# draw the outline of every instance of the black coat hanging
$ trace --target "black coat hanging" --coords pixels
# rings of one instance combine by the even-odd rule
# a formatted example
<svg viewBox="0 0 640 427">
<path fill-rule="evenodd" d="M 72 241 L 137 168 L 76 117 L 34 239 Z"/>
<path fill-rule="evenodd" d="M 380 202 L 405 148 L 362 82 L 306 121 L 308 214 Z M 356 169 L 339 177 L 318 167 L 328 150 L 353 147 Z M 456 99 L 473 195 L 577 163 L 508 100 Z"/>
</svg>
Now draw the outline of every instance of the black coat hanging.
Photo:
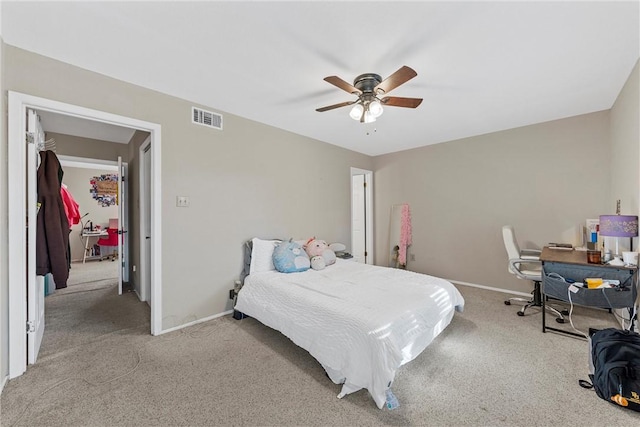
<svg viewBox="0 0 640 427">
<path fill-rule="evenodd" d="M 36 275 L 52 274 L 57 289 L 66 288 L 69 274 L 69 257 L 68 253 L 69 237 L 69 227 L 60 190 L 63 173 L 60 163 L 55 153 L 49 150 L 40 152 L 41 163 L 37 171 L 38 212 L 37 217 L 36 250 Z"/>
</svg>

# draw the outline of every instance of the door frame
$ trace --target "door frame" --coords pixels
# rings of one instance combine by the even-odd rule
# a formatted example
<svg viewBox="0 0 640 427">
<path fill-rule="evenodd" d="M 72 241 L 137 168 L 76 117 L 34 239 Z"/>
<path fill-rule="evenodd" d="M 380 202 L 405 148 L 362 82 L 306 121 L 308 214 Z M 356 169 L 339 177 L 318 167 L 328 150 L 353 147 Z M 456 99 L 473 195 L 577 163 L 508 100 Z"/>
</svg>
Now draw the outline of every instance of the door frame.
<svg viewBox="0 0 640 427">
<path fill-rule="evenodd" d="M 11 249 L 8 253 L 8 271 L 9 285 L 8 289 L 9 315 L 9 379 L 14 378 L 23 374 L 27 366 L 27 337 L 26 333 L 27 313 L 27 244 L 25 231 L 27 226 L 26 209 L 27 173 L 25 133 L 27 108 L 42 110 L 75 117 L 149 132 L 151 136 L 152 149 L 152 228 L 155 239 L 151 252 L 152 265 L 151 272 L 152 279 L 151 334 L 158 335 L 162 333 L 162 282 L 161 267 L 162 263 L 161 236 L 161 125 L 101 111 L 12 91 L 8 91 L 8 207 L 8 245 Z"/>
<path fill-rule="evenodd" d="M 122 173 L 125 178 L 128 173 L 128 162 L 121 162 L 125 173 L 119 171 L 117 160 L 106 160 L 64 155 L 57 155 L 62 167 L 68 167 L 86 169 L 96 169 L 112 171 L 119 174 Z M 129 266 L 129 253 L 131 249 L 127 238 L 124 250 L 119 252 L 119 255 L 123 253 L 127 256 L 119 258 L 119 294 L 121 294 L 122 284 L 128 282 L 129 278 L 128 272 Z M 130 205 L 129 195 L 127 191 L 123 200 L 125 209 L 123 214 L 120 213 L 120 209 L 118 209 L 118 223 L 120 229 L 128 230 L 128 216 L 127 211 Z"/>
<path fill-rule="evenodd" d="M 140 299 L 145 302 L 149 302 L 151 296 L 147 294 L 146 284 L 147 282 L 148 266 L 146 266 L 147 253 L 146 244 L 146 217 L 147 209 L 146 198 L 150 196 L 146 191 L 146 184 L 147 178 L 145 161 L 144 157 L 148 146 L 151 151 L 150 155 L 153 156 L 153 147 L 149 136 L 140 146 L 138 151 L 139 191 L 139 243 L 140 265 Z M 153 178 L 153 165 L 151 165 L 151 175 Z M 149 188 L 152 189 L 153 181 L 152 178 Z"/>
<path fill-rule="evenodd" d="M 45 285 L 45 277 L 36 275 L 36 263 L 32 262 L 27 265 L 27 280 L 26 285 L 27 295 L 32 294 L 36 297 L 27 299 L 27 319 L 29 323 L 27 337 L 27 364 L 36 364 L 46 325 L 45 318 L 45 297 L 44 293 Z M 27 160 L 26 216 L 34 219 L 37 215 L 38 192 L 37 187 L 37 173 L 40 163 L 37 148 L 39 144 L 45 145 L 45 134 L 42 128 L 37 110 L 28 109 L 25 130 L 27 134 L 34 134 L 32 138 L 28 138 L 32 143 L 26 144 Z M 36 236 L 37 226 L 27 228 L 26 240 L 27 244 L 27 255 L 30 260 L 36 260 Z"/>
<path fill-rule="evenodd" d="M 360 175 L 364 175 L 366 184 L 365 191 L 365 196 L 366 200 L 365 205 L 365 236 L 366 240 L 365 245 L 365 249 L 367 254 L 366 259 L 366 264 L 374 264 L 375 255 L 374 257 L 373 232 L 373 171 L 352 167 L 350 169 L 350 184 L 351 216 L 351 229 L 353 229 L 353 203 L 354 199 L 353 188 L 353 176 Z M 353 232 L 351 235 L 351 247 L 353 247 Z"/>
</svg>

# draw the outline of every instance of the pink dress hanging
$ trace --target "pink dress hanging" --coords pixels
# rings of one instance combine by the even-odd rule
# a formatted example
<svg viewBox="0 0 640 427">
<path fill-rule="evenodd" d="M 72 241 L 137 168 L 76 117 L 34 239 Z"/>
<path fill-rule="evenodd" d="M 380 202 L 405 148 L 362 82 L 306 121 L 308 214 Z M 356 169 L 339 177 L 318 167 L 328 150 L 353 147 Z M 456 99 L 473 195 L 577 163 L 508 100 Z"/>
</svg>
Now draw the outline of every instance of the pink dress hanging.
<svg viewBox="0 0 640 427">
<path fill-rule="evenodd" d="M 401 212 L 401 221 L 400 238 L 398 256 L 398 263 L 403 266 L 406 266 L 407 260 L 407 249 L 412 243 L 412 235 L 411 216 L 409 206 L 408 204 L 403 204 Z"/>
</svg>

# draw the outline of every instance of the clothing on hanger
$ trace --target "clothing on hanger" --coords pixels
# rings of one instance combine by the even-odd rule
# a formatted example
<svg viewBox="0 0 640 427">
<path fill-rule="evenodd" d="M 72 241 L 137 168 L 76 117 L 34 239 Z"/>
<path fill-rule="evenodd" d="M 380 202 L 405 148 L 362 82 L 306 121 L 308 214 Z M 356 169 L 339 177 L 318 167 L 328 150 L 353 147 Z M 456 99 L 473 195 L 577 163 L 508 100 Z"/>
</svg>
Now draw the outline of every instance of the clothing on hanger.
<svg viewBox="0 0 640 427">
<path fill-rule="evenodd" d="M 61 185 L 61 191 L 60 191 L 65 210 L 65 213 L 70 227 L 79 223 L 81 217 L 79 208 L 79 204 L 76 202 L 68 188 L 63 182 Z"/>
<path fill-rule="evenodd" d="M 412 233 L 411 218 L 410 209 L 408 204 L 403 204 L 401 214 L 401 222 L 400 239 L 398 257 L 398 263 L 402 266 L 406 266 L 407 262 L 407 249 L 412 243 Z"/>
<path fill-rule="evenodd" d="M 55 153 L 49 150 L 40 152 L 41 162 L 37 171 L 37 187 L 38 197 L 37 204 L 36 259 L 36 274 L 43 276 L 51 272 L 57 289 L 66 288 L 69 274 L 69 224 L 61 195 L 61 187 L 63 172 L 59 161 Z"/>
</svg>

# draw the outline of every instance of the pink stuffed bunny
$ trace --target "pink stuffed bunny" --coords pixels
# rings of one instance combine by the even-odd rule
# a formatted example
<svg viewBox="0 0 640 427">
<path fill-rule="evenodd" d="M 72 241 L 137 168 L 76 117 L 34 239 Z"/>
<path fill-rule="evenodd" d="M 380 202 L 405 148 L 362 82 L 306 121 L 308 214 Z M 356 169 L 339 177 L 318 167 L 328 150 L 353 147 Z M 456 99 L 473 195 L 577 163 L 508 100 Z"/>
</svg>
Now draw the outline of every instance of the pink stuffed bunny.
<svg viewBox="0 0 640 427">
<path fill-rule="evenodd" d="M 305 250 L 311 259 L 316 256 L 322 256 L 324 260 L 325 265 L 316 269 L 321 269 L 327 266 L 334 264 L 336 260 L 335 252 L 330 248 L 326 241 L 322 240 L 318 240 L 314 237 L 308 240 L 304 247 Z"/>
</svg>

